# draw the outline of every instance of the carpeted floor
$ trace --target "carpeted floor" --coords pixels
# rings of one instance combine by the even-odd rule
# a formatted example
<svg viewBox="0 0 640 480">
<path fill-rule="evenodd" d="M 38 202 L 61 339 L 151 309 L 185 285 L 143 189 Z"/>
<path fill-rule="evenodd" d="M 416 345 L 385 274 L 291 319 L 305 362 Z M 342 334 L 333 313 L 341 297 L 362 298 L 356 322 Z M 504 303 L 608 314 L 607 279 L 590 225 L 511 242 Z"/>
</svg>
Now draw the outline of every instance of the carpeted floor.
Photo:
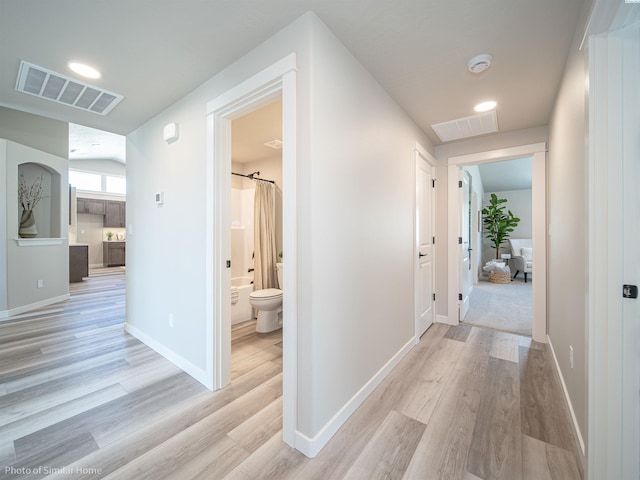
<svg viewBox="0 0 640 480">
<path fill-rule="evenodd" d="M 532 332 L 532 280 L 525 284 L 523 279 L 519 278 L 508 284 L 494 284 L 482 279 L 473 289 L 470 298 L 470 307 L 463 321 L 465 323 L 531 336 Z"/>
</svg>

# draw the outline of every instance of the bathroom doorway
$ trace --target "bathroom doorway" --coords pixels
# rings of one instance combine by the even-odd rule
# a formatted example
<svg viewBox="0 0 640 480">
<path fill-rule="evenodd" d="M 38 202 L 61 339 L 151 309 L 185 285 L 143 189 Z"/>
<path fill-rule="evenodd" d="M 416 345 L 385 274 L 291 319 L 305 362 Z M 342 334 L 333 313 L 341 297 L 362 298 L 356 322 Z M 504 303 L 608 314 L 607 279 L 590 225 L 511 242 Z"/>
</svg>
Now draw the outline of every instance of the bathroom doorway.
<svg viewBox="0 0 640 480">
<path fill-rule="evenodd" d="M 231 229 L 230 233 L 231 255 L 231 310 L 229 319 L 231 326 L 231 382 L 270 362 L 278 366 L 282 364 L 282 328 L 267 332 L 256 332 L 256 317 L 258 313 L 251 303 L 249 296 L 255 290 L 270 288 L 280 289 L 276 274 L 276 263 L 282 262 L 282 99 L 278 98 L 269 103 L 232 120 L 231 125 L 231 194 L 230 209 Z M 257 187 L 261 188 L 268 197 L 271 208 L 255 208 Z M 256 232 L 266 220 L 269 225 L 269 232 Z M 270 265 L 271 274 L 267 275 L 262 271 L 265 264 Z M 269 239 L 265 242 L 260 240 L 266 235 Z M 266 277 L 270 278 L 268 284 L 262 280 Z"/>
<path fill-rule="evenodd" d="M 231 179 L 231 133 L 233 120 L 282 98 L 282 184 L 283 198 L 282 233 L 283 267 L 282 386 L 282 440 L 294 448 L 296 443 L 297 373 L 297 326 L 295 320 L 297 316 L 297 220 L 298 215 L 296 142 L 297 136 L 297 96 L 296 91 L 297 63 L 296 54 L 292 53 L 209 101 L 206 107 L 208 137 L 206 182 L 207 186 L 207 230 L 205 266 L 206 270 L 207 314 L 207 345 L 206 374 L 212 389 L 222 389 L 231 382 L 231 324 L 230 320 L 231 296 L 231 221 L 230 217 Z"/>
</svg>

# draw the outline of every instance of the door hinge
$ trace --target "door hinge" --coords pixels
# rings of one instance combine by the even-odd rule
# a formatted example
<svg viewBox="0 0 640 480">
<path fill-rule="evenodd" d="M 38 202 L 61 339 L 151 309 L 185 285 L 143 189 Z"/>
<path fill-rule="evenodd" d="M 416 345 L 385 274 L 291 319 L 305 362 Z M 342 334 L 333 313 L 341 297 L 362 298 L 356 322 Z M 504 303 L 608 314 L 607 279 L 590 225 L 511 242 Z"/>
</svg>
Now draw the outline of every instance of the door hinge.
<svg viewBox="0 0 640 480">
<path fill-rule="evenodd" d="M 462 237 L 458 237 L 458 244 L 462 244 L 463 242 L 463 241 Z"/>
<path fill-rule="evenodd" d="M 460 180 L 459 182 L 458 180 L 458 188 L 462 188 L 463 184 L 464 183 Z"/>
<path fill-rule="evenodd" d="M 432 179 L 432 188 L 435 188 L 436 180 L 434 179 Z"/>
<path fill-rule="evenodd" d="M 232 261 L 228 260 L 226 262 L 226 268 L 231 268 L 231 262 Z"/>
<path fill-rule="evenodd" d="M 432 238 L 432 245 L 435 245 L 436 241 L 436 237 L 434 235 Z"/>
<path fill-rule="evenodd" d="M 437 300 L 436 299 L 436 295 L 434 292 L 432 295 L 433 301 Z"/>
<path fill-rule="evenodd" d="M 462 293 L 459 293 L 458 298 L 458 300 L 462 301 L 463 300 L 463 296 Z"/>
</svg>

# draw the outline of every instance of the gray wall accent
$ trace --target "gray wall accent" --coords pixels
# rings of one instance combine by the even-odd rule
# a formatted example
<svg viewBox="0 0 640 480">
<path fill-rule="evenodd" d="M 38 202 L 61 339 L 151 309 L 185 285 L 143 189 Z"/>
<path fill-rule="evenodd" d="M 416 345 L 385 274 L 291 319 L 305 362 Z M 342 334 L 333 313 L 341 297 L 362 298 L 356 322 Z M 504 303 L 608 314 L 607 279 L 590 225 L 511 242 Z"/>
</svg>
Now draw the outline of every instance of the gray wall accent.
<svg viewBox="0 0 640 480">
<path fill-rule="evenodd" d="M 43 151 L 68 160 L 69 150 L 69 130 L 68 123 L 43 117 L 38 115 L 19 111 L 0 106 L 0 137 Z"/>
<path fill-rule="evenodd" d="M 39 150 L 10 141 L 2 140 L 0 144 L 2 164 L 0 178 L 4 180 L 3 187 L 0 191 L 0 205 L 6 205 L 0 211 L 0 224 L 5 234 L 0 237 L 0 251 L 6 259 L 1 265 L 0 277 L 4 277 L 0 284 L 5 287 L 0 292 L 4 299 L 0 300 L 0 316 L 6 316 L 57 301 L 69 293 L 68 234 L 69 205 L 68 186 L 68 160 Z M 19 224 L 20 209 L 18 199 L 19 165 L 31 162 L 42 166 L 57 174 L 50 177 L 58 183 L 59 196 L 52 195 L 50 199 L 50 208 L 39 211 L 44 215 L 49 214 L 48 224 L 49 231 L 38 235 L 38 238 L 50 237 L 52 232 L 60 241 L 54 245 L 20 246 L 17 241 Z M 44 283 L 40 289 L 38 284 L 39 279 Z"/>
</svg>

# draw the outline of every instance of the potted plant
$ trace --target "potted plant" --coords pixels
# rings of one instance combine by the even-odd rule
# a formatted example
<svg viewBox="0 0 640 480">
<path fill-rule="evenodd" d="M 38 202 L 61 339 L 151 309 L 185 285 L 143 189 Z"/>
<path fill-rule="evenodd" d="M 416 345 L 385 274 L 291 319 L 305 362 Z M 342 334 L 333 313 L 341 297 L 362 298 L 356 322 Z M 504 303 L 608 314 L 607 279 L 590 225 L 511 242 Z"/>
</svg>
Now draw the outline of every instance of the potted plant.
<svg viewBox="0 0 640 480">
<path fill-rule="evenodd" d="M 22 207 L 22 210 L 19 227 L 19 236 L 22 238 L 33 238 L 37 236 L 37 230 L 33 213 L 34 208 L 44 197 L 43 175 L 38 176 L 34 182 L 28 187 L 24 175 L 21 174 L 18 189 L 19 202 Z"/>
<path fill-rule="evenodd" d="M 112 241 L 112 239 L 114 235 L 114 233 L 110 231 L 106 233 L 107 239 L 108 241 Z"/>
<path fill-rule="evenodd" d="M 520 223 L 520 218 L 516 217 L 510 210 L 504 211 L 506 207 L 507 199 L 499 199 L 496 194 L 492 192 L 490 200 L 490 204 L 482 209 L 483 221 L 486 231 L 485 238 L 489 239 L 495 251 L 495 258 L 499 260 L 499 251 L 502 244 L 509 238 L 509 234 L 513 232 L 515 228 Z"/>
</svg>

